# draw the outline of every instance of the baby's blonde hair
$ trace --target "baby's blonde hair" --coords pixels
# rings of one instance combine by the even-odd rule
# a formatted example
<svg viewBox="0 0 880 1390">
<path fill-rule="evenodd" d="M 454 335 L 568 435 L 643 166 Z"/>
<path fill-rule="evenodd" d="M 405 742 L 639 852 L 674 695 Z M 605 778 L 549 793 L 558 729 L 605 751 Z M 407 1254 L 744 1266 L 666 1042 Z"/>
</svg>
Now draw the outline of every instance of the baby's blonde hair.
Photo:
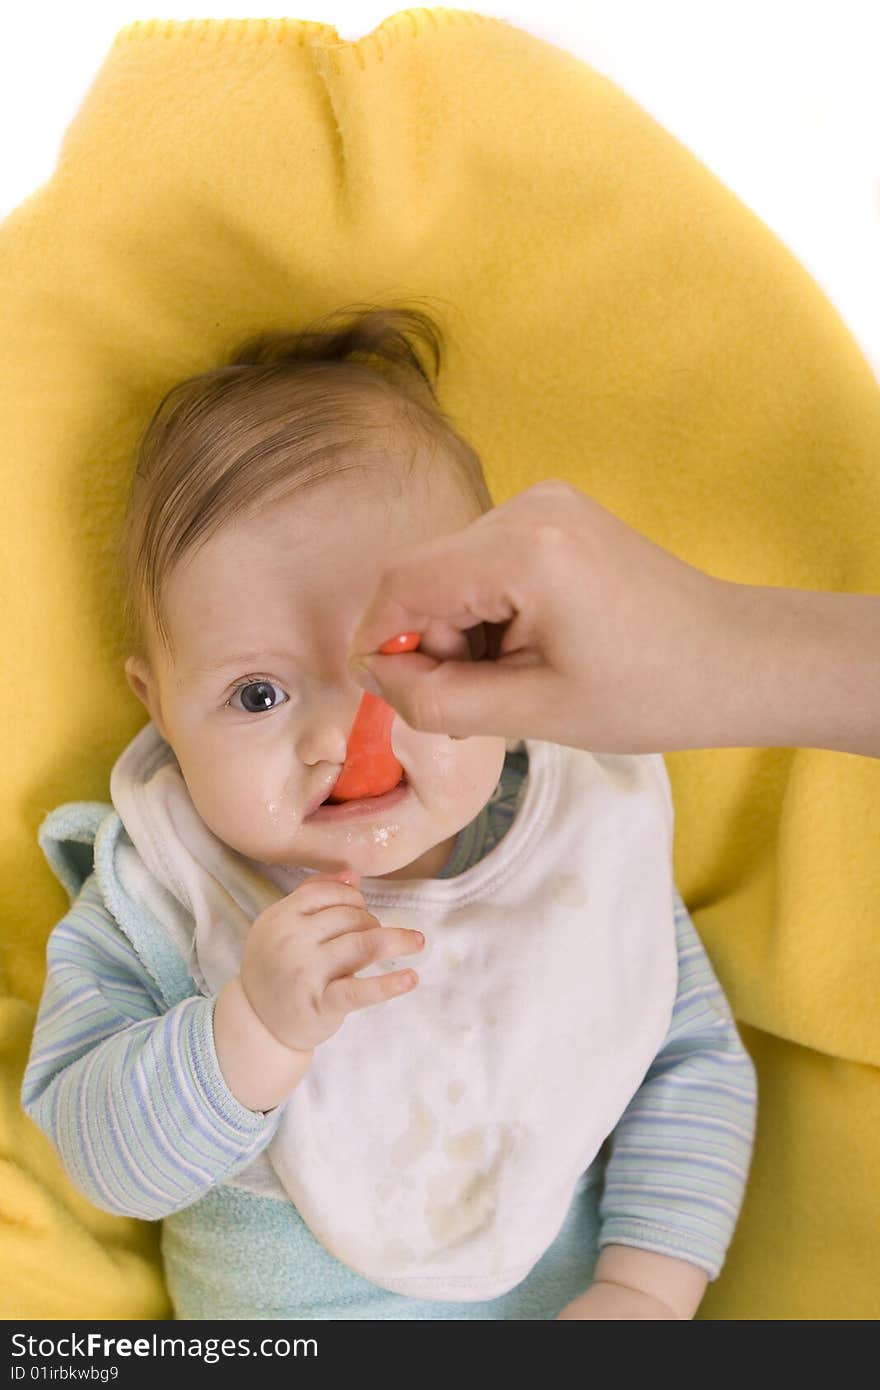
<svg viewBox="0 0 880 1390">
<path fill-rule="evenodd" d="M 483 513 L 493 506 L 480 459 L 437 403 L 433 383 L 410 338 L 422 338 L 433 352 L 435 376 L 441 363 L 441 334 L 430 313 L 413 308 L 359 304 L 331 312 L 299 330 L 263 331 L 241 340 L 222 365 L 176 383 L 161 399 L 139 440 L 118 553 L 126 651 L 149 663 L 151 633 L 170 658 L 174 655 L 171 633 L 163 619 L 163 586 L 176 565 L 230 521 L 251 515 L 272 501 L 354 468 L 381 470 L 380 453 L 390 445 L 409 450 L 410 473 L 418 455 L 426 448 L 433 460 L 439 448 L 446 464 L 456 470 Z M 375 435 L 370 461 L 363 461 L 365 439 Z M 373 358 L 372 365 L 353 361 L 357 357 Z"/>
</svg>

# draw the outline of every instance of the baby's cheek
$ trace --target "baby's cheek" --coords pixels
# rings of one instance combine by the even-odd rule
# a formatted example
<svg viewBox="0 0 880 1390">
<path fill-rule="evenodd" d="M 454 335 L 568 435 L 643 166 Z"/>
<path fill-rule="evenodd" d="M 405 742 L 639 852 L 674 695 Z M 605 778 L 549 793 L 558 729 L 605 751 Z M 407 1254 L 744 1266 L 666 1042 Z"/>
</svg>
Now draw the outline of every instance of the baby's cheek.
<svg viewBox="0 0 880 1390">
<path fill-rule="evenodd" d="M 183 771 L 193 802 L 202 819 L 218 837 L 246 853 L 254 851 L 279 837 L 288 839 L 299 827 L 303 813 L 296 798 L 287 792 L 277 773 L 263 776 L 253 759 L 234 760 L 226 757 L 220 766 L 191 768 Z"/>
<path fill-rule="evenodd" d="M 459 742 L 453 742 L 447 738 L 431 750 L 429 757 L 422 762 L 425 801 L 433 803 L 438 810 L 447 809 L 453 814 L 466 811 L 475 816 L 490 798 L 497 785 L 504 762 L 505 744 L 503 739 L 491 737 L 475 737 Z M 418 770 L 413 779 L 418 784 Z"/>
</svg>

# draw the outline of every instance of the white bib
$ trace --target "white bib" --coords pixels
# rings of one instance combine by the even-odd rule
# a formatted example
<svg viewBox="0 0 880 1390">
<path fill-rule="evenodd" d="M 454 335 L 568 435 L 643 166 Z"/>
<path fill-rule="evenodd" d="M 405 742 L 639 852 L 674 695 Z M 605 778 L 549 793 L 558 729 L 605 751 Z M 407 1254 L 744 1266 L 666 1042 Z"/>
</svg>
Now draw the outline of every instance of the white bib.
<svg viewBox="0 0 880 1390">
<path fill-rule="evenodd" d="M 414 1297 L 470 1301 L 497 1298 L 522 1280 L 558 1234 L 578 1181 L 620 1118 L 666 1038 L 676 999 L 677 970 L 672 863 L 673 810 L 668 778 L 661 755 L 597 755 L 544 741 L 525 740 L 530 772 L 518 814 L 505 836 L 481 862 L 451 880 L 361 880 L 364 899 L 383 924 L 418 928 L 427 940 L 418 956 L 385 961 L 358 972 L 359 979 L 414 964 L 421 982 L 410 994 L 349 1014 L 336 1034 L 318 1047 L 306 1076 L 285 1103 L 278 1129 L 266 1152 L 233 1182 L 256 1193 L 289 1197 L 314 1234 L 334 1256 L 383 1288 Z M 310 871 L 262 865 L 228 848 L 200 821 L 171 748 L 149 722 L 120 757 L 111 774 L 111 795 L 132 845 L 120 838 L 116 867 L 130 893 L 147 902 L 177 944 L 201 993 L 214 996 L 237 970 L 244 940 L 253 918 L 310 876 Z"/>
</svg>

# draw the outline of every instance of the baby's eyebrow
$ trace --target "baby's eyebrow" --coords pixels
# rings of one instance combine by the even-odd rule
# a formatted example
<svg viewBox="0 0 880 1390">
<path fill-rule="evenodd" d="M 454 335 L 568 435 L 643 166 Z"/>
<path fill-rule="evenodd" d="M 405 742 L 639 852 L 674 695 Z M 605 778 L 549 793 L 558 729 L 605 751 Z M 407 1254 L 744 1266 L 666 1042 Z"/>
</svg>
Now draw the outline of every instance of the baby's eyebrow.
<svg viewBox="0 0 880 1390">
<path fill-rule="evenodd" d="M 290 658 L 281 653 L 255 652 L 257 653 L 245 653 L 223 658 L 216 661 L 188 668 L 187 674 L 192 675 L 212 674 L 246 666 L 264 665 L 280 660 L 288 661 Z"/>
</svg>

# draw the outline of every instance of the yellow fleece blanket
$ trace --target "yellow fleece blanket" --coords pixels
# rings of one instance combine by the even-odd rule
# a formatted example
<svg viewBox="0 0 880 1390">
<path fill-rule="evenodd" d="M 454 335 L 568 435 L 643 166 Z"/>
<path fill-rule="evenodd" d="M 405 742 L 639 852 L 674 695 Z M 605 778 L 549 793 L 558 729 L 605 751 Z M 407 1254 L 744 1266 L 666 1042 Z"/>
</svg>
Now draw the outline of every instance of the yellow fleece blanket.
<svg viewBox="0 0 880 1390">
<path fill-rule="evenodd" d="M 880 592 L 880 401 L 874 376 L 835 310 L 793 256 L 719 180 L 615 85 L 569 54 L 502 21 L 451 9 L 400 10 L 359 42 L 341 42 L 333 26 L 292 20 L 141 21 L 120 30 L 64 138 L 55 172 L 0 225 L 5 604 L 3 895 L 0 1313 L 6 1318 L 168 1317 L 155 1226 L 99 1213 L 67 1181 L 50 1145 L 19 1110 L 19 1089 L 44 972 L 44 941 L 68 903 L 36 843 L 42 816 L 64 800 L 109 800 L 109 770 L 144 718 L 124 679 L 112 556 L 138 431 L 172 382 L 208 367 L 246 330 L 302 323 L 341 304 L 416 296 L 432 302 L 450 347 L 440 399 L 483 457 L 496 503 L 548 476 L 565 477 L 686 561 L 739 583 Z M 749 1189 L 726 1267 L 708 1290 L 699 1316 L 720 1318 L 874 1318 L 880 1315 L 880 1075 L 880 761 L 827 751 L 723 749 L 667 756 L 677 814 L 675 876 L 731 1002 L 760 1077 L 760 1113 Z"/>
</svg>

